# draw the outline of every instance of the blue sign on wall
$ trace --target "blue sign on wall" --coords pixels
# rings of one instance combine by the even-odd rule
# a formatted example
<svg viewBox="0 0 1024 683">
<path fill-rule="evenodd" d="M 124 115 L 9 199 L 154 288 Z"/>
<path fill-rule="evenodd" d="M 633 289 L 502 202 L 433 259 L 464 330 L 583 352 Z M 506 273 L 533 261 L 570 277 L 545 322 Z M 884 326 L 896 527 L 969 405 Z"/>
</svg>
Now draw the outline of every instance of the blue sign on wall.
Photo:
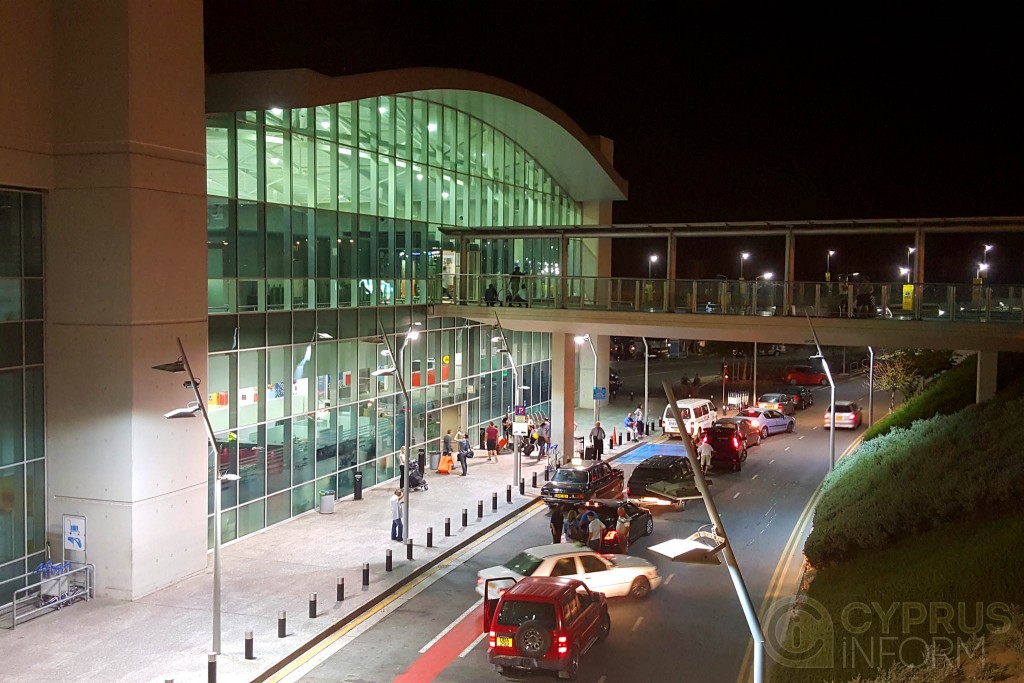
<svg viewBox="0 0 1024 683">
<path fill-rule="evenodd" d="M 608 392 L 606 387 L 593 387 L 593 400 L 607 400 L 608 396 Z"/>
</svg>

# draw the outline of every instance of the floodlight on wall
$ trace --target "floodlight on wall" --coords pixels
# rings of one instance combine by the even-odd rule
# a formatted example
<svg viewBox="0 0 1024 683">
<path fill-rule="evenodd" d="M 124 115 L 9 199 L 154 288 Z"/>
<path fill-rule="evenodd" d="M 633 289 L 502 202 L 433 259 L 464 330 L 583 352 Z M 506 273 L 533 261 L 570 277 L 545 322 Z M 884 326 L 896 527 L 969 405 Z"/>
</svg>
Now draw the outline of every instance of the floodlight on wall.
<svg viewBox="0 0 1024 683">
<path fill-rule="evenodd" d="M 153 369 L 168 372 L 176 373 L 185 371 L 184 360 L 180 356 L 177 361 L 170 363 L 152 366 Z"/>
<path fill-rule="evenodd" d="M 190 418 L 194 417 L 201 412 L 201 408 L 198 403 L 192 402 L 185 407 L 176 409 L 164 414 L 165 418 L 169 419 L 186 418 Z"/>
<path fill-rule="evenodd" d="M 380 368 L 371 372 L 371 376 L 377 377 L 392 376 L 396 374 L 397 370 L 396 366 L 390 366 L 392 367 Z"/>
<path fill-rule="evenodd" d="M 725 548 L 726 540 L 713 532 L 699 531 L 684 539 L 672 539 L 650 547 L 649 550 L 667 557 L 674 562 L 708 565 L 718 565 L 722 562 L 717 555 Z"/>
</svg>

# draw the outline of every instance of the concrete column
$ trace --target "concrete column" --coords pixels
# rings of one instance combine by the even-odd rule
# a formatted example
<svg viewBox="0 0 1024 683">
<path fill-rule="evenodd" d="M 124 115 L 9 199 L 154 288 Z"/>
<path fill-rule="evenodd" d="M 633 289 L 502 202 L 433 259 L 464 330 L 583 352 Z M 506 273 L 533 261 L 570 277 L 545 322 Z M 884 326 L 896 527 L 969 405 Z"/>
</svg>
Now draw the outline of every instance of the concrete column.
<svg viewBox="0 0 1024 683">
<path fill-rule="evenodd" d="M 676 283 L 678 266 L 676 253 L 678 242 L 677 236 L 672 232 L 667 241 L 666 268 L 666 275 L 668 290 L 669 311 L 674 311 L 681 306 L 677 298 L 679 294 Z"/>
<path fill-rule="evenodd" d="M 793 285 L 795 278 L 795 236 L 791 228 L 786 231 L 785 242 L 784 273 L 785 284 L 783 302 L 784 315 L 790 315 L 793 301 Z"/>
<path fill-rule="evenodd" d="M 56 3 L 35 31 L 53 33 L 54 124 L 53 128 L 54 184 L 47 198 L 45 278 L 47 288 L 46 343 L 48 530 L 59 557 L 62 513 L 88 516 L 88 561 L 95 563 L 99 596 L 132 600 L 206 568 L 209 453 L 202 419 L 165 420 L 163 413 L 187 404 L 192 394 L 182 387 L 183 376 L 151 370 L 152 365 L 174 361 L 180 355 L 174 337 L 181 337 L 196 375 L 207 380 L 205 122 L 202 6 L 200 2 L 152 3 L 139 0 L 112 0 L 101 3 Z"/>
<path fill-rule="evenodd" d="M 997 391 L 997 382 L 998 352 L 994 351 L 979 351 L 977 357 L 976 402 L 980 403 L 994 397 Z"/>
<path fill-rule="evenodd" d="M 916 246 L 915 256 L 916 266 L 914 276 L 914 283 L 921 284 L 926 282 L 924 266 L 925 262 L 925 239 L 926 233 L 920 226 L 915 233 L 915 248 Z"/>
<path fill-rule="evenodd" d="M 571 457 L 574 451 L 573 430 L 575 415 L 574 409 L 575 401 L 575 359 L 576 345 L 573 340 L 573 335 L 562 333 L 552 333 L 552 381 L 551 414 L 552 437 L 558 445 L 563 457 Z"/>
</svg>

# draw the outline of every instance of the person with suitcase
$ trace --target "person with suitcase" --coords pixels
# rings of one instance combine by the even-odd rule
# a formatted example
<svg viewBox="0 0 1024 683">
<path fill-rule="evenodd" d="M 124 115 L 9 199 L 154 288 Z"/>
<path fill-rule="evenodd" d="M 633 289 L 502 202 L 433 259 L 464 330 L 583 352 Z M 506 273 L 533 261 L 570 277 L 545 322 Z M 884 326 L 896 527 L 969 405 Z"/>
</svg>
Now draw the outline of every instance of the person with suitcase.
<svg viewBox="0 0 1024 683">
<path fill-rule="evenodd" d="M 606 434 L 601 425 L 600 421 L 597 421 L 594 426 L 589 435 L 592 445 L 592 449 L 590 459 L 594 459 L 601 460 L 603 455 L 603 447 Z"/>
<path fill-rule="evenodd" d="M 474 453 L 472 447 L 468 434 L 464 435 L 461 434 L 458 442 L 459 446 L 458 457 L 462 470 L 461 476 L 467 476 L 468 466 L 468 459 L 474 457 Z"/>
</svg>

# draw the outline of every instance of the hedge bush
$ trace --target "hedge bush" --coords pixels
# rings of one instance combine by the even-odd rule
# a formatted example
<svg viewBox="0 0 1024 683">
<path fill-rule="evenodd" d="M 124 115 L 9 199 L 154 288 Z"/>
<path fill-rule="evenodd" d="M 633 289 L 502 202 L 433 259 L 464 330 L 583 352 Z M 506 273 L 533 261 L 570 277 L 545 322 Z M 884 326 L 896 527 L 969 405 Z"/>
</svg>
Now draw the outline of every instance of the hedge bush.
<svg viewBox="0 0 1024 683">
<path fill-rule="evenodd" d="M 997 399 L 981 405 L 973 405 L 956 414 L 915 421 L 909 428 L 893 425 L 887 433 L 862 444 L 854 454 L 841 460 L 823 483 L 822 493 L 816 508 L 813 527 L 805 546 L 806 557 L 817 568 L 849 560 L 869 550 L 881 549 L 896 539 L 914 536 L 952 520 L 1003 513 L 1009 510 L 1024 510 L 1024 457 L 1020 456 L 1023 431 L 1019 426 L 1024 410 L 1024 397 L 1005 400 Z"/>
</svg>

